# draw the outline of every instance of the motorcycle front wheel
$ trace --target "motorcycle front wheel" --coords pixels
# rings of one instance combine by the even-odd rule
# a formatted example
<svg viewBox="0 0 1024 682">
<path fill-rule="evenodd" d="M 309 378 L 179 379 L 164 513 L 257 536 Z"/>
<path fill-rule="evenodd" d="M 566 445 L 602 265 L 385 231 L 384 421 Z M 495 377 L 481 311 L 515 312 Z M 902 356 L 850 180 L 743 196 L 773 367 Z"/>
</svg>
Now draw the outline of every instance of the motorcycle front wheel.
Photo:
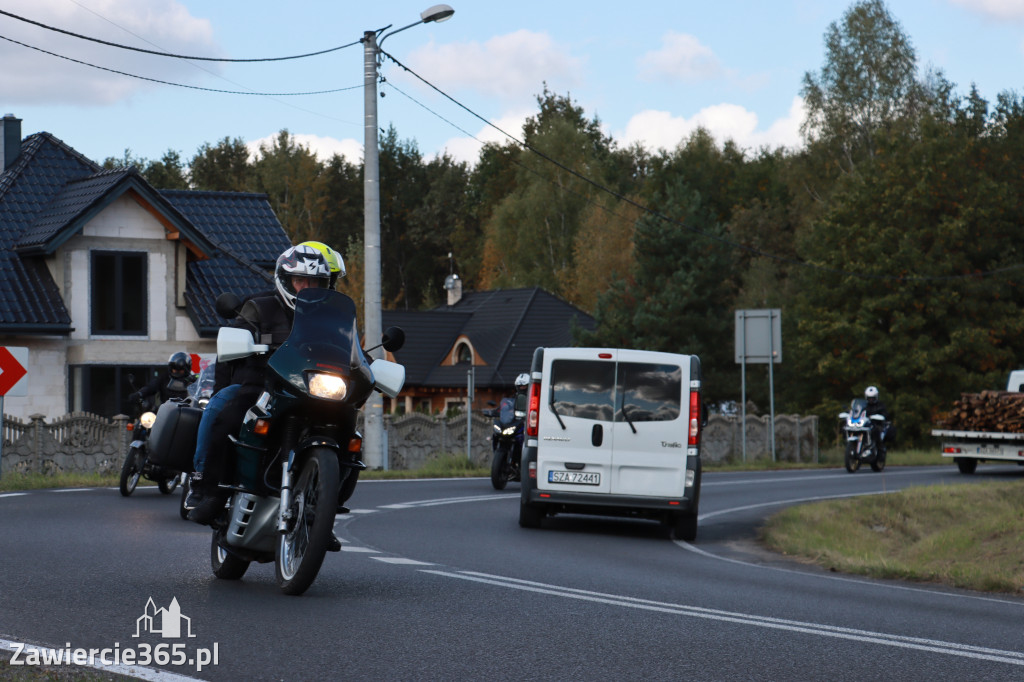
<svg viewBox="0 0 1024 682">
<path fill-rule="evenodd" d="M 229 552 L 219 545 L 220 534 L 217 530 L 212 533 L 211 550 L 211 564 L 214 575 L 219 579 L 230 580 L 238 580 L 244 575 L 250 565 L 249 561 L 244 560 Z"/>
<path fill-rule="evenodd" d="M 191 511 L 185 507 L 186 500 L 190 492 L 190 478 L 188 474 L 182 474 L 181 491 L 179 506 L 179 515 L 183 520 L 187 520 L 189 511 Z"/>
<path fill-rule="evenodd" d="M 291 520 L 287 532 L 281 535 L 277 545 L 275 568 L 279 587 L 285 594 L 298 595 L 306 591 L 315 579 L 322 564 L 330 540 L 332 536 L 339 489 L 339 470 L 336 452 L 326 448 L 314 448 L 310 452 L 294 482 L 290 504 Z"/>
<path fill-rule="evenodd" d="M 848 442 L 846 448 L 844 458 L 844 464 L 847 472 L 852 473 L 856 472 L 860 466 L 860 460 L 856 451 L 856 443 L 852 442 Z"/>
<path fill-rule="evenodd" d="M 508 456 L 508 445 L 505 443 L 500 443 L 494 451 L 492 456 L 491 477 L 492 486 L 496 490 L 503 490 L 506 486 L 508 479 L 506 463 Z"/>
<path fill-rule="evenodd" d="M 137 486 L 141 473 L 141 452 L 135 447 L 130 447 L 126 456 L 120 473 L 119 488 L 121 495 L 126 497 L 131 495 Z"/>
</svg>

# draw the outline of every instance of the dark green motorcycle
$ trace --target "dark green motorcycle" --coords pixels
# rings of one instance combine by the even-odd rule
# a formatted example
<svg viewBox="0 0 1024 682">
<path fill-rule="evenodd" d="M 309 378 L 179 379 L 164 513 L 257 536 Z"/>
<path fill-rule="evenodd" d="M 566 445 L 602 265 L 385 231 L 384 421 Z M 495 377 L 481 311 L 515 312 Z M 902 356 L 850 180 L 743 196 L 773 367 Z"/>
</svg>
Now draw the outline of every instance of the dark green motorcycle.
<svg viewBox="0 0 1024 682">
<path fill-rule="evenodd" d="M 349 297 L 332 290 L 309 288 L 298 292 L 292 331 L 287 340 L 269 358 L 265 391 L 246 415 L 235 443 L 234 466 L 225 485 L 232 494 L 222 515 L 214 522 L 211 549 L 212 572 L 221 579 L 240 579 L 252 562 L 275 562 L 278 585 L 285 594 L 300 595 L 314 582 L 333 536 L 335 513 L 348 511 L 342 506 L 352 494 L 360 471 L 366 468 L 361 459 L 362 438 L 356 429 L 356 414 L 374 390 L 394 398 L 404 385 L 405 371 L 401 365 L 381 359 L 370 362 L 361 347 L 357 329 L 355 304 Z M 255 344 L 250 333 L 243 329 L 221 328 L 218 338 L 218 362 L 269 352 L 268 346 Z M 405 343 L 403 330 L 394 326 L 385 332 L 381 346 L 394 353 Z M 238 308 L 238 298 L 228 293 L 218 300 L 218 313 L 229 318 Z"/>
</svg>

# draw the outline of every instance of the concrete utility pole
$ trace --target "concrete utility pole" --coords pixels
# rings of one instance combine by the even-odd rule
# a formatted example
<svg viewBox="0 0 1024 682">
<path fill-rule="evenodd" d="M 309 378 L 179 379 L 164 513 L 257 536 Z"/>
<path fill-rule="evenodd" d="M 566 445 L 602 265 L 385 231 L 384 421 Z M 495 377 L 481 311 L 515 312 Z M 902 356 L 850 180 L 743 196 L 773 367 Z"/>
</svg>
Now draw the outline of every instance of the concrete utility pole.
<svg viewBox="0 0 1024 682">
<path fill-rule="evenodd" d="M 422 12 L 418 21 L 385 34 L 378 44 L 377 37 L 378 31 L 365 31 L 362 41 L 364 45 L 364 324 L 364 342 L 366 346 L 374 346 L 381 342 L 382 330 L 380 202 L 377 97 L 378 61 L 381 43 L 390 35 L 423 23 L 446 21 L 455 11 L 448 5 L 438 4 Z M 363 451 L 364 461 L 372 469 L 386 466 L 383 421 L 383 396 L 374 390 L 363 409 L 365 417 Z M 379 348 L 370 352 L 371 360 L 384 357 L 384 350 Z"/>
</svg>

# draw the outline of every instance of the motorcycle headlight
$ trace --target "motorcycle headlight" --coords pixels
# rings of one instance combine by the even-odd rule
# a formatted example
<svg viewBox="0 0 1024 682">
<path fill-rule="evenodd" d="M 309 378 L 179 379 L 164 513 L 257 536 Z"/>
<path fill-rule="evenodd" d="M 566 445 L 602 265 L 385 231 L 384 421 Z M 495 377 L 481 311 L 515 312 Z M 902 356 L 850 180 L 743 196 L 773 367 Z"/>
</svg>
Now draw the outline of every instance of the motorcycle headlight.
<svg viewBox="0 0 1024 682">
<path fill-rule="evenodd" d="M 310 394 L 316 397 L 334 400 L 344 400 L 347 394 L 347 386 L 345 378 L 330 374 L 315 372 L 309 375 L 308 379 L 308 383 Z"/>
<path fill-rule="evenodd" d="M 510 436 L 514 434 L 515 432 L 515 428 L 513 425 L 512 427 L 508 427 L 506 428 L 502 431 L 502 435 L 506 436 Z"/>
<path fill-rule="evenodd" d="M 147 429 L 150 429 L 153 425 L 155 423 L 156 417 L 155 413 L 148 411 L 141 415 L 139 419 L 142 426 Z"/>
</svg>

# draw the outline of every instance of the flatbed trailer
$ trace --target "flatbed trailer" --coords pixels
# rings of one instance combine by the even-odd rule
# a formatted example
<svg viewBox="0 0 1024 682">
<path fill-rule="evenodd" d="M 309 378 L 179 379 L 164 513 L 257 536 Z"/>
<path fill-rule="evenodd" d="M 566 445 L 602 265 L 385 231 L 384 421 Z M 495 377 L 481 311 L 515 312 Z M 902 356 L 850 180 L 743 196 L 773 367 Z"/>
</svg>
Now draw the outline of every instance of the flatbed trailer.
<svg viewBox="0 0 1024 682">
<path fill-rule="evenodd" d="M 942 439 L 942 456 L 952 458 L 962 474 L 973 474 L 979 462 L 992 461 L 1014 462 L 1019 465 L 1024 465 L 1024 433 L 991 432 L 985 431 L 963 431 L 938 429 L 930 431 L 932 435 Z"/>
</svg>

